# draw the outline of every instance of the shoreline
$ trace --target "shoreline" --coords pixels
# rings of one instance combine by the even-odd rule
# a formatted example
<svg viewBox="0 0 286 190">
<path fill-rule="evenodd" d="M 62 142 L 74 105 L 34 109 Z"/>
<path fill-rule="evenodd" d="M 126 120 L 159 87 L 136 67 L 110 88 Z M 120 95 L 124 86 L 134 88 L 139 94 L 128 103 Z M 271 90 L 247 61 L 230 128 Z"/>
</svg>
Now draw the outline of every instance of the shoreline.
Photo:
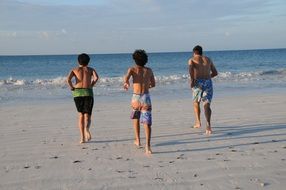
<svg viewBox="0 0 286 190">
<path fill-rule="evenodd" d="M 73 98 L 71 94 L 67 95 L 55 94 L 54 95 L 50 94 L 42 97 L 26 97 L 15 99 L 8 100 L 0 99 L 0 105 L 4 107 L 8 106 L 9 107 L 25 105 L 37 105 L 37 104 L 41 105 L 59 103 L 59 104 L 66 103 L 73 103 Z M 220 98 L 232 96 L 246 96 L 251 95 L 249 96 L 255 95 L 260 96 L 260 94 L 282 94 L 280 95 L 286 94 L 286 88 L 282 87 L 255 88 L 237 88 L 233 87 L 223 88 L 214 86 L 214 96 L 213 101 L 216 101 L 217 98 Z M 167 100 L 192 99 L 192 91 L 185 84 L 183 90 L 181 85 L 170 88 L 158 87 L 155 89 L 151 89 L 150 93 L 152 100 L 163 100 Z M 122 90 L 122 91 L 118 92 L 108 95 L 100 95 L 96 94 L 96 88 L 94 88 L 94 94 L 95 103 L 115 102 L 122 101 L 128 103 L 130 102 L 131 94 L 132 96 L 132 91 L 130 90 L 126 92 Z M 37 95 L 42 91 L 40 90 L 35 93 Z M 67 89 L 63 91 L 69 92 Z"/>
</svg>

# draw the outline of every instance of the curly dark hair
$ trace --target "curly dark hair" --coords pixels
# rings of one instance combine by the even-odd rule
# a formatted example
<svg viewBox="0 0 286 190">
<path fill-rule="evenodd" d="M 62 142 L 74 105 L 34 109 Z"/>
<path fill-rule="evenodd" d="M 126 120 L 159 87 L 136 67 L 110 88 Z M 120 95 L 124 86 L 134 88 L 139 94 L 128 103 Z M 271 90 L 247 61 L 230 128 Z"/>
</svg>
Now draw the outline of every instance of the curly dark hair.
<svg viewBox="0 0 286 190">
<path fill-rule="evenodd" d="M 138 66 L 143 66 L 141 67 L 145 66 L 148 61 L 148 56 L 144 50 L 138 49 L 140 50 L 135 50 L 132 56 L 133 56 L 133 58 L 135 62 Z"/>
<path fill-rule="evenodd" d="M 90 60 L 90 59 L 89 55 L 88 55 L 84 53 L 83 53 L 79 55 L 78 56 L 78 63 L 83 66 L 87 66 Z"/>
</svg>

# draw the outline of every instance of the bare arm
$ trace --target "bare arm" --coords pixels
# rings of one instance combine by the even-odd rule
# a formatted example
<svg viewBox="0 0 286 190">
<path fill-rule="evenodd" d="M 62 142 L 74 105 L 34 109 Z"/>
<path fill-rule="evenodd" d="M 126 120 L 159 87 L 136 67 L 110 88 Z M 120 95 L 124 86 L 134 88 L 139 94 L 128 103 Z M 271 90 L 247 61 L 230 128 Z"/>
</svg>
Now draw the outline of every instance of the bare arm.
<svg viewBox="0 0 286 190">
<path fill-rule="evenodd" d="M 195 81 L 194 74 L 194 66 L 192 61 L 190 58 L 188 65 L 189 63 L 189 71 L 191 83 L 191 88 L 195 87 L 194 86 Z"/>
<path fill-rule="evenodd" d="M 129 90 L 128 89 L 130 85 L 129 80 L 132 74 L 132 70 L 133 69 L 129 68 L 126 75 L 124 77 L 124 82 L 123 87 L 125 90 Z"/>
<path fill-rule="evenodd" d="M 73 90 L 75 89 L 73 85 L 71 79 L 72 81 L 72 79 L 75 75 L 73 71 L 74 70 L 72 70 L 67 77 L 67 81 L 66 79 L 68 85 L 72 91 Z"/>
<path fill-rule="evenodd" d="M 210 59 L 211 67 L 211 78 L 212 78 L 218 75 L 218 73 L 212 61 Z"/>
<path fill-rule="evenodd" d="M 99 79 L 99 77 L 95 69 L 92 70 L 92 75 L 93 77 L 91 85 L 92 87 L 96 84 Z"/>
<path fill-rule="evenodd" d="M 153 73 L 151 69 L 151 74 L 150 83 L 150 87 L 148 88 L 152 88 L 155 87 L 156 83 L 155 85 L 156 81 L 155 83 L 155 78 Z"/>
</svg>

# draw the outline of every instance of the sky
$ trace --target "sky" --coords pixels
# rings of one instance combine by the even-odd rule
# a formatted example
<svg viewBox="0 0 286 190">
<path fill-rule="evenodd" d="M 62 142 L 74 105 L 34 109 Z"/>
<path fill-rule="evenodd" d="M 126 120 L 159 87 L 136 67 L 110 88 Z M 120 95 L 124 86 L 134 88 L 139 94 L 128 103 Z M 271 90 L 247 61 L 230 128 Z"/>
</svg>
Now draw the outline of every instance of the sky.
<svg viewBox="0 0 286 190">
<path fill-rule="evenodd" d="M 229 50 L 252 49 L 286 48 L 286 0 L 281 0 L 0 0 L 0 55 L 77 54 L 83 52 L 92 54 L 109 53 L 129 53 L 137 49 L 144 49 L 148 52 L 170 52 L 191 51 L 196 44 L 202 45 L 205 50 Z"/>
</svg>

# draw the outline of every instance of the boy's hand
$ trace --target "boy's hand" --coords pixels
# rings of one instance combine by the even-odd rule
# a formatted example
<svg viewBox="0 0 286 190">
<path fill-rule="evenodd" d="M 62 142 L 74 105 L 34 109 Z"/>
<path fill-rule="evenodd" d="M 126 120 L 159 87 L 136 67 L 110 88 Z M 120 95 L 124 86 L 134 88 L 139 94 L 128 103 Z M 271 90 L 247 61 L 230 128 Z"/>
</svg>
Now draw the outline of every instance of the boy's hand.
<svg viewBox="0 0 286 190">
<path fill-rule="evenodd" d="M 130 85 L 129 84 L 125 82 L 123 86 L 126 91 L 127 91 Z"/>
<path fill-rule="evenodd" d="M 195 81 L 193 80 L 191 80 L 191 84 L 190 85 L 192 89 L 195 85 Z"/>
</svg>

